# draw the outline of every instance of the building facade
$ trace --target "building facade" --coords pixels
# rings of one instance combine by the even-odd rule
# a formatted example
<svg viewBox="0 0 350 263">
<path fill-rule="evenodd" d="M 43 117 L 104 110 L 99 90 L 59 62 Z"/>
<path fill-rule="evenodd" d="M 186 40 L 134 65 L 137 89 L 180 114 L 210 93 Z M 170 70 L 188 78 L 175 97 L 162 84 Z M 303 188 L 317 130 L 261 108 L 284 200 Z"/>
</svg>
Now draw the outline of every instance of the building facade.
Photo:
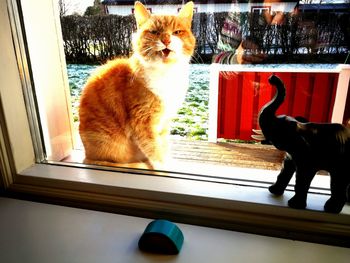
<svg viewBox="0 0 350 263">
<path fill-rule="evenodd" d="M 278 0 L 263 1 L 265 0 L 241 1 L 230 0 L 208 1 L 195 0 L 195 12 L 202 13 L 212 13 L 233 11 L 246 12 L 261 12 L 267 10 L 271 12 L 281 11 L 290 12 L 295 8 L 297 1 L 295 0 L 284 0 L 282 3 Z M 182 5 L 189 1 L 166 0 L 168 1 L 156 0 L 152 0 L 148 1 L 140 1 L 145 4 L 150 12 L 154 14 L 176 14 L 180 9 Z M 125 16 L 128 15 L 133 14 L 134 8 L 134 1 L 126 0 L 106 0 L 102 2 L 106 14 L 113 14 Z"/>
</svg>

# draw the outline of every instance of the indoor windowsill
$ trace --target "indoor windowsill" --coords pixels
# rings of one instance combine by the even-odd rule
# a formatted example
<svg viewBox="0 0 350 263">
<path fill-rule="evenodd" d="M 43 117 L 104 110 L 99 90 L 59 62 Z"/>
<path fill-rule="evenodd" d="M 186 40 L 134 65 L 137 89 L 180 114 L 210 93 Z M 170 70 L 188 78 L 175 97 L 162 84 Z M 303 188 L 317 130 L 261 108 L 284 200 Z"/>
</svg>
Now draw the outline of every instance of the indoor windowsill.
<svg viewBox="0 0 350 263">
<path fill-rule="evenodd" d="M 73 208 L 5 198 L 0 198 L 0 248 L 1 262 L 24 262 L 28 263 L 53 262 L 102 262 L 120 262 L 124 263 L 133 262 L 189 262 L 193 263 L 218 262 L 270 262 L 304 262 L 307 257 L 307 262 L 332 262 L 343 263 L 348 262 L 350 255 L 350 250 L 345 248 L 290 240 L 216 229 L 183 224 L 178 224 L 185 237 L 184 245 L 179 255 L 175 256 L 156 255 L 139 252 L 137 245 L 138 240 L 147 225 L 152 220 L 148 219 Z"/>
</svg>

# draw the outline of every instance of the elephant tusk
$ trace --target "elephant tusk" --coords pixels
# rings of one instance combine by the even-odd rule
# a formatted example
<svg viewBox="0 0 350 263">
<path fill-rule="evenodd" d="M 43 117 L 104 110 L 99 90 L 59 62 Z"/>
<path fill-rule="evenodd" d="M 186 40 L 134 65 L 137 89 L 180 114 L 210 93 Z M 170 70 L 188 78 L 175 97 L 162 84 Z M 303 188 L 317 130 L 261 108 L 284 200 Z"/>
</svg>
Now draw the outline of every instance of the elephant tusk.
<svg viewBox="0 0 350 263">
<path fill-rule="evenodd" d="M 252 138 L 256 140 L 261 141 L 265 140 L 265 137 L 262 135 L 251 135 Z"/>
<path fill-rule="evenodd" d="M 252 128 L 253 133 L 254 133 L 256 134 L 252 134 L 251 137 L 256 140 L 260 141 L 264 141 L 266 139 L 262 131 L 261 130 L 253 129 Z"/>
<path fill-rule="evenodd" d="M 264 135 L 263 134 L 262 130 L 254 129 L 252 129 L 253 133 L 260 135 Z"/>
</svg>

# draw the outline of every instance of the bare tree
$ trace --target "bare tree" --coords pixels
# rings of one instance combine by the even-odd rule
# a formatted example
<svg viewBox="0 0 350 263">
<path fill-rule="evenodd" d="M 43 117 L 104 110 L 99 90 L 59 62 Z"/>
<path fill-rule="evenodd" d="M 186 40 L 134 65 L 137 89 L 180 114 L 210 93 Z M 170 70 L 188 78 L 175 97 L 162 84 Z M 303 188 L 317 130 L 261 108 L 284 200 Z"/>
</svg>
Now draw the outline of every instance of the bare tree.
<svg viewBox="0 0 350 263">
<path fill-rule="evenodd" d="M 60 13 L 60 17 L 66 16 L 73 12 L 73 11 L 77 10 L 77 4 L 75 4 L 68 0 L 58 0 L 59 9 Z"/>
<path fill-rule="evenodd" d="M 59 7 L 60 17 L 62 17 L 66 15 L 68 10 L 67 7 L 67 5 L 65 1 L 63 0 L 59 0 L 58 3 Z"/>
</svg>

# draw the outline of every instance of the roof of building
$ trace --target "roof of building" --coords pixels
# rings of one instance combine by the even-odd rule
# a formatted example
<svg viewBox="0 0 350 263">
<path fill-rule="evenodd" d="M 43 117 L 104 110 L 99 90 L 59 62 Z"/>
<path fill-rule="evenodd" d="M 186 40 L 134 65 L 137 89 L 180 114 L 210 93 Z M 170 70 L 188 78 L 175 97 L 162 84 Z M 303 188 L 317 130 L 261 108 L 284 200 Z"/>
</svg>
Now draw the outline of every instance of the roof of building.
<svg viewBox="0 0 350 263">
<path fill-rule="evenodd" d="M 330 4 L 306 4 L 300 5 L 300 9 L 307 10 L 328 10 L 349 9 L 350 11 L 350 4 L 348 3 L 334 3 Z"/>
<path fill-rule="evenodd" d="M 153 4 L 160 5 L 181 4 L 185 2 L 188 2 L 190 0 L 139 0 L 146 5 L 155 5 Z M 129 0 L 105 0 L 101 2 L 103 3 L 101 4 L 108 5 L 133 5 L 135 1 Z M 233 3 L 236 1 L 234 0 L 194 0 L 192 1 L 196 4 L 205 4 L 216 3 L 214 4 L 223 3 Z M 263 0 L 237 0 L 237 2 L 241 3 L 245 3 L 249 2 L 254 3 L 262 3 L 265 1 Z M 283 0 L 283 2 L 297 2 L 297 0 Z M 280 0 L 271 0 L 268 2 L 280 2 Z"/>
</svg>

